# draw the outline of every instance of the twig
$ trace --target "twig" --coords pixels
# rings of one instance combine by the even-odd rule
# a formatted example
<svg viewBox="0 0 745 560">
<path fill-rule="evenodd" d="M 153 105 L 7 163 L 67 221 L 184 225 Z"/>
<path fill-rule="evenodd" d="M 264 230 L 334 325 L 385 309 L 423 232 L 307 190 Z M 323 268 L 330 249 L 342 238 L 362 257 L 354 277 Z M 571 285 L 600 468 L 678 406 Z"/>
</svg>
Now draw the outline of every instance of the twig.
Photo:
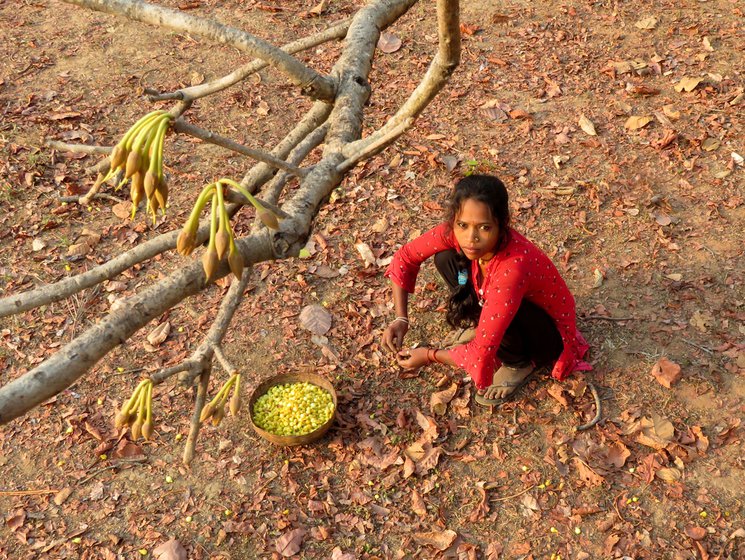
<svg viewBox="0 0 745 560">
<path fill-rule="evenodd" d="M 125 458 L 118 460 L 111 464 L 97 469 L 91 473 L 87 476 L 76 483 L 77 486 L 81 486 L 102 472 L 113 469 L 118 468 L 126 464 L 135 463 L 147 463 L 147 457 L 133 457 L 131 458 Z"/>
<path fill-rule="evenodd" d="M 633 317 L 614 317 L 599 315 L 587 315 L 585 316 L 580 316 L 579 319 L 588 320 L 596 320 L 617 321 L 622 321 L 637 320 Z"/>
<path fill-rule="evenodd" d="M 195 447 L 201 425 L 200 419 L 202 411 L 206 401 L 208 387 L 211 370 L 211 364 L 207 364 L 201 373 L 196 396 L 194 410 L 192 417 L 189 434 L 184 448 L 183 459 L 183 463 L 188 466 L 194 458 Z"/>
<path fill-rule="evenodd" d="M 614 498 L 613 502 L 614 508 L 620 520 L 625 523 L 626 521 L 621 514 L 618 508 L 617 504 L 618 498 L 625 492 L 622 492 Z"/>
<path fill-rule="evenodd" d="M 48 490 L 36 490 L 14 491 L 0 491 L 0 496 L 20 496 L 35 495 L 56 494 L 60 490 L 50 489 Z"/>
<path fill-rule="evenodd" d="M 55 150 L 89 154 L 98 154 L 109 155 L 114 148 L 105 146 L 78 144 L 72 144 L 54 140 L 46 139 L 46 145 Z"/>
<path fill-rule="evenodd" d="M 213 348 L 215 356 L 218 360 L 225 372 L 231 375 L 237 371 L 235 367 L 229 362 L 224 354 L 220 345 L 215 345 Z"/>
<path fill-rule="evenodd" d="M 238 143 L 232 140 L 178 119 L 173 124 L 173 130 L 180 133 L 187 134 L 205 141 L 242 154 L 277 168 L 281 169 L 301 178 L 307 175 L 308 171 L 301 169 L 278 158 L 265 151 L 253 149 Z"/>
<path fill-rule="evenodd" d="M 170 377 L 178 373 L 185 372 L 196 372 L 200 369 L 200 364 L 197 360 L 191 359 L 175 365 L 165 368 L 150 376 L 150 379 L 154 385 L 158 385 Z"/>
<path fill-rule="evenodd" d="M 712 355 L 715 353 L 710 349 L 706 347 L 699 345 L 696 343 L 687 339 L 683 338 L 682 340 L 686 343 L 709 354 Z"/>
<path fill-rule="evenodd" d="M 172 92 L 162 93 L 152 90 L 145 89 L 150 102 L 175 99 L 180 100 L 195 100 L 226 89 L 268 66 L 268 63 L 260 59 L 256 59 L 249 63 L 238 68 L 229 74 L 215 80 L 195 86 L 180 89 Z M 323 31 L 286 44 L 280 49 L 289 54 L 294 54 L 335 39 L 342 39 L 346 34 L 351 20 L 345 20 Z"/>
<path fill-rule="evenodd" d="M 106 193 L 94 192 L 92 196 L 90 196 L 90 190 L 85 196 L 78 195 L 59 197 L 58 200 L 61 203 L 74 203 L 79 201 L 84 198 L 88 199 L 92 198 L 109 200 L 118 204 L 125 201 L 122 199 Z"/>
<path fill-rule="evenodd" d="M 506 501 L 514 498 L 524 494 L 531 490 L 531 489 L 535 487 L 535 483 L 527 488 L 518 493 L 508 496 L 490 499 L 490 501 L 498 502 L 502 501 Z"/>
<path fill-rule="evenodd" d="M 596 409 L 596 413 L 593 419 L 589 422 L 585 424 L 581 425 L 577 427 L 577 431 L 583 431 L 588 429 L 592 427 L 598 423 L 601 418 L 602 410 L 601 405 L 601 401 L 597 390 L 593 383 L 588 382 L 588 387 L 589 387 L 594 398 Z"/>
</svg>

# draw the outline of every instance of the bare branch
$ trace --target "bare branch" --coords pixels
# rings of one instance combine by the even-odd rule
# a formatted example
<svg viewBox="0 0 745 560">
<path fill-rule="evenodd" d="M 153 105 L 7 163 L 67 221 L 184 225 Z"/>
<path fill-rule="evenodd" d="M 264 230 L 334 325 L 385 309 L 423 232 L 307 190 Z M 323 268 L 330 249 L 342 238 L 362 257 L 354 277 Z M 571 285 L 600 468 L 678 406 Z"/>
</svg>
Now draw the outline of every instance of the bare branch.
<svg viewBox="0 0 745 560">
<path fill-rule="evenodd" d="M 218 345 L 213 348 L 215 356 L 225 372 L 231 375 L 238 371 L 230 362 L 226 357 L 222 351 L 222 347 Z"/>
<path fill-rule="evenodd" d="M 234 141 L 178 119 L 172 125 L 174 131 L 192 136 L 208 142 L 242 154 L 272 166 L 289 172 L 296 176 L 301 177 L 306 175 L 307 171 L 286 163 L 285 161 L 275 157 L 269 153 L 244 146 Z"/>
<path fill-rule="evenodd" d="M 409 128 L 414 121 L 414 118 L 407 118 L 377 139 L 368 144 L 361 145 L 357 152 L 349 154 L 346 160 L 337 167 L 337 171 L 345 172 L 351 169 L 361 161 L 370 157 L 379 152 L 395 140 Z"/>
<path fill-rule="evenodd" d="M 229 74 L 218 79 L 202 84 L 181 89 L 167 93 L 154 93 L 148 96 L 149 101 L 156 101 L 176 99 L 181 100 L 195 100 L 226 89 L 268 66 L 267 62 L 257 59 L 235 70 Z M 323 31 L 286 44 L 280 49 L 290 54 L 294 54 L 333 40 L 342 39 L 346 34 L 350 20 L 345 20 Z"/>
<path fill-rule="evenodd" d="M 314 130 L 327 120 L 331 112 L 332 106 L 326 103 L 317 101 L 295 127 L 279 142 L 271 152 L 273 156 L 297 164 L 301 163 L 290 159 L 287 155 Z M 252 168 L 242 179 L 241 184 L 253 193 L 273 176 L 276 169 L 262 162 Z"/>
<path fill-rule="evenodd" d="M 344 147 L 344 153 L 347 158 L 354 158 L 356 154 L 364 153 L 368 157 L 380 151 L 404 132 L 408 126 L 402 126 L 408 121 L 413 122 L 443 87 L 458 64 L 460 55 L 459 0 L 437 0 L 438 28 L 439 44 L 438 51 L 423 79 L 395 115 L 391 117 L 384 126 L 364 139 L 353 142 Z M 373 145 L 377 147 L 372 152 L 367 148 Z M 398 134 L 393 133 L 398 130 Z"/>
<path fill-rule="evenodd" d="M 213 355 L 221 344 L 230 323 L 241 301 L 250 276 L 250 269 L 245 269 L 240 280 L 233 279 L 226 295 L 223 299 L 214 321 L 204 340 L 194 353 L 191 359 L 202 363 L 211 362 Z M 193 371 L 184 375 L 180 375 L 180 381 L 187 386 L 192 384 L 199 371 Z"/>
<path fill-rule="evenodd" d="M 0 425 L 21 415 L 72 384 L 104 356 L 115 347 L 126 342 L 137 330 L 184 299 L 204 289 L 206 278 L 200 261 L 191 261 L 191 263 L 127 300 L 124 305 L 110 313 L 29 372 L 0 388 Z M 237 244 L 247 266 L 275 257 L 268 234 L 261 232 L 239 240 Z M 215 273 L 215 279 L 225 276 L 230 270 L 224 261 Z"/>
<path fill-rule="evenodd" d="M 201 370 L 202 364 L 198 361 L 192 358 L 161 370 L 150 376 L 150 379 L 154 385 L 158 385 L 172 376 L 183 372 L 194 373 L 198 374 Z"/>
<path fill-rule="evenodd" d="M 194 408 L 189 432 L 185 446 L 182 460 L 184 464 L 188 466 L 193 459 L 195 450 L 196 443 L 201 425 L 200 419 L 202 410 L 204 407 L 206 400 L 211 370 L 211 365 L 207 364 L 201 371 L 200 378 L 197 390 Z"/>
<path fill-rule="evenodd" d="M 48 139 L 44 143 L 51 148 L 56 150 L 76 153 L 97 154 L 102 154 L 106 155 L 110 154 L 113 149 L 112 147 L 104 146 L 95 146 L 83 144 L 72 144 L 54 140 Z"/>
<path fill-rule="evenodd" d="M 130 19 L 203 37 L 219 43 L 230 45 L 256 58 L 260 58 L 284 72 L 293 83 L 301 88 L 303 92 L 315 99 L 333 100 L 335 95 L 335 84 L 330 78 L 323 76 L 305 65 L 294 57 L 266 41 L 235 28 L 220 23 L 216 21 L 193 16 L 180 11 L 150 4 L 140 0 L 63 0 L 66 2 L 98 11 L 124 16 Z"/>
<path fill-rule="evenodd" d="M 329 126 L 325 123 L 311 133 L 299 144 L 295 148 L 289 155 L 288 160 L 293 163 L 299 163 L 304 160 L 310 152 L 321 144 L 326 136 Z M 277 203 L 284 188 L 290 177 L 288 173 L 283 172 L 276 175 L 274 178 L 262 191 L 268 203 Z M 287 217 L 287 214 L 283 212 L 283 217 Z"/>
</svg>

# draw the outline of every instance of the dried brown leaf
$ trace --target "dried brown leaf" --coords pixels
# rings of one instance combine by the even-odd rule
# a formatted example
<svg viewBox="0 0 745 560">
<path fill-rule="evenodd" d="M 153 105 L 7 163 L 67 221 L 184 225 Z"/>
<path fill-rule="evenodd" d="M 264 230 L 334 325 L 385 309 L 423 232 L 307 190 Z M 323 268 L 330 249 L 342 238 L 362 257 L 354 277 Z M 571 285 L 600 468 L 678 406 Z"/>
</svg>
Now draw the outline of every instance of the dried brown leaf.
<svg viewBox="0 0 745 560">
<path fill-rule="evenodd" d="M 430 407 L 433 413 L 440 416 L 446 412 L 448 403 L 452 400 L 458 390 L 458 386 L 456 383 L 452 383 L 450 387 L 446 390 L 434 393 L 431 396 L 430 403 Z"/>
<path fill-rule="evenodd" d="M 651 371 L 651 373 L 659 383 L 668 389 L 680 379 L 681 375 L 681 367 L 677 364 L 662 356 L 654 365 Z"/>
<path fill-rule="evenodd" d="M 444 551 L 451 546 L 457 537 L 457 532 L 450 530 L 445 530 L 443 531 L 435 531 L 414 533 L 413 537 L 415 542 L 423 546 L 430 546 L 440 551 Z"/>
<path fill-rule="evenodd" d="M 587 134 L 591 136 L 596 136 L 597 134 L 595 127 L 593 122 L 583 114 L 579 118 L 578 122 L 581 129 Z"/>
<path fill-rule="evenodd" d="M 170 333 L 171 325 L 169 321 L 165 321 L 154 328 L 147 336 L 147 340 L 153 347 L 157 347 L 165 341 Z"/>
<path fill-rule="evenodd" d="M 285 557 L 290 557 L 296 554 L 300 551 L 306 532 L 304 528 L 296 528 L 285 533 L 275 541 L 275 547 L 278 553 Z"/>
<path fill-rule="evenodd" d="M 705 79 L 702 77 L 684 77 L 674 86 L 676 92 L 691 92 Z"/>
<path fill-rule="evenodd" d="M 632 116 L 627 119 L 624 125 L 625 128 L 629 130 L 638 130 L 646 126 L 653 120 L 652 117 L 646 116 Z"/>
<path fill-rule="evenodd" d="M 300 314 L 299 319 L 301 327 L 317 335 L 323 335 L 331 328 L 332 316 L 323 306 L 316 304 L 312 304 L 303 308 Z"/>
<path fill-rule="evenodd" d="M 394 34 L 385 32 L 381 34 L 377 44 L 378 49 L 385 53 L 389 54 L 397 51 L 402 47 L 402 42 L 400 38 Z"/>
<path fill-rule="evenodd" d="M 415 513 L 421 518 L 426 518 L 427 514 L 426 504 L 418 491 L 414 489 L 411 496 L 412 510 Z"/>
<path fill-rule="evenodd" d="M 655 473 L 655 476 L 660 479 L 667 482 L 676 482 L 682 478 L 682 472 L 680 469 L 673 467 L 666 467 L 658 469 Z"/>
<path fill-rule="evenodd" d="M 178 540 L 174 539 L 170 539 L 170 540 L 160 545 L 152 551 L 154 556 L 157 560 L 188 560 L 187 552 Z"/>
<path fill-rule="evenodd" d="M 655 28 L 658 22 L 657 18 L 653 16 L 650 16 L 637 21 L 634 25 L 639 29 L 644 30 L 651 30 Z"/>
</svg>

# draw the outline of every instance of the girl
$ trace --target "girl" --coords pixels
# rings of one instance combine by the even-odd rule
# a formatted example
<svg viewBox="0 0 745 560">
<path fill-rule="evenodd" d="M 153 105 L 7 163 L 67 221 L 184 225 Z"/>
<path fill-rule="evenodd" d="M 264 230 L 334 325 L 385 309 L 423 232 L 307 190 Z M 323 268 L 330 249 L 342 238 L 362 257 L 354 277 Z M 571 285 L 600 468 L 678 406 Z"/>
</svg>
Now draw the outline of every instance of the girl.
<svg viewBox="0 0 745 560">
<path fill-rule="evenodd" d="M 386 328 L 382 340 L 384 347 L 395 353 L 400 367 L 414 369 L 435 362 L 463 368 L 469 373 L 477 388 L 476 401 L 483 405 L 498 405 L 525 383 L 536 369 L 553 363 L 552 377 L 560 381 L 573 371 L 592 369 L 582 359 L 589 347 L 575 326 L 575 301 L 556 268 L 544 253 L 510 226 L 508 196 L 504 185 L 496 176 L 472 175 L 460 180 L 455 186 L 449 206 L 447 221 L 405 245 L 396 253 L 385 274 L 392 282 L 396 317 Z M 435 266 L 452 290 L 445 319 L 454 327 L 477 326 L 472 341 L 448 349 L 430 348 L 401 348 L 408 328 L 408 294 L 413 293 L 420 264 L 434 254 Z"/>
</svg>

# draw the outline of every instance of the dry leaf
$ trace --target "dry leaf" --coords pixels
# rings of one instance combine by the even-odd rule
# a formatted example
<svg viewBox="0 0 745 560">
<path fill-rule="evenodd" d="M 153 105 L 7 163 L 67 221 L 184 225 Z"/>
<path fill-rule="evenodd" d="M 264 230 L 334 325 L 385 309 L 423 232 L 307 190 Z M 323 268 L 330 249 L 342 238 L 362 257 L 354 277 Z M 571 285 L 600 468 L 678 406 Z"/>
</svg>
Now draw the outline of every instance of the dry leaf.
<svg viewBox="0 0 745 560">
<path fill-rule="evenodd" d="M 587 134 L 591 136 L 595 136 L 597 135 L 595 127 L 592 121 L 590 120 L 583 114 L 579 119 L 579 125 L 583 131 Z"/>
<path fill-rule="evenodd" d="M 46 243 L 42 240 L 38 238 L 37 238 L 33 240 L 32 245 L 32 251 L 37 252 L 45 248 L 46 247 Z"/>
<path fill-rule="evenodd" d="M 676 482 L 682 478 L 682 472 L 678 468 L 672 467 L 668 467 L 659 469 L 655 472 L 655 476 L 660 479 L 666 482 Z"/>
<path fill-rule="evenodd" d="M 653 120 L 652 117 L 646 116 L 632 116 L 627 119 L 624 125 L 625 128 L 629 130 L 637 130 L 643 128 Z"/>
<path fill-rule="evenodd" d="M 377 44 L 378 49 L 385 53 L 389 54 L 397 51 L 402 47 L 402 42 L 400 38 L 394 34 L 385 32 L 381 34 Z"/>
<path fill-rule="evenodd" d="M 157 560 L 188 560 L 187 552 L 178 540 L 174 539 L 170 539 L 170 540 L 160 545 L 152 551 L 154 556 Z"/>
<path fill-rule="evenodd" d="M 674 384 L 678 381 L 681 375 L 681 367 L 677 364 L 663 357 L 656 362 L 651 371 L 651 373 L 660 384 L 669 389 Z"/>
<path fill-rule="evenodd" d="M 705 151 L 713 151 L 717 150 L 720 146 L 720 141 L 714 138 L 708 137 L 702 142 L 701 148 Z"/>
<path fill-rule="evenodd" d="M 365 242 L 360 242 L 355 244 L 355 248 L 357 249 L 365 263 L 365 268 L 376 264 L 376 258 L 369 246 Z"/>
<path fill-rule="evenodd" d="M 589 487 L 593 487 L 602 485 L 604 481 L 604 478 L 589 467 L 578 457 L 574 457 L 573 460 L 574 465 L 581 480 Z"/>
<path fill-rule="evenodd" d="M 568 401 L 564 395 L 564 390 L 562 386 L 557 383 L 553 383 L 548 389 L 548 394 L 560 403 L 564 407 L 568 407 Z"/>
<path fill-rule="evenodd" d="M 445 413 L 447 408 L 447 404 L 452 400 L 456 393 L 458 388 L 457 384 L 453 382 L 449 388 L 443 391 L 432 394 L 430 401 L 430 407 L 433 413 L 437 415 L 441 415 Z"/>
<path fill-rule="evenodd" d="M 122 202 L 115 204 L 112 208 L 112 213 L 118 218 L 123 220 L 130 218 L 131 208 L 131 202 Z"/>
<path fill-rule="evenodd" d="M 593 288 L 598 288 L 603 285 L 602 284 L 604 280 L 604 276 L 601 270 L 596 268 L 593 273 Z"/>
<path fill-rule="evenodd" d="M 680 112 L 675 109 L 674 105 L 667 104 L 663 106 L 663 112 L 665 116 L 672 120 L 676 120 L 680 118 Z"/>
<path fill-rule="evenodd" d="M 327 2 L 326 0 L 322 0 L 316 6 L 309 10 L 309 14 L 316 16 L 320 16 L 323 12 L 326 7 Z"/>
<path fill-rule="evenodd" d="M 703 527 L 697 526 L 689 526 L 685 528 L 685 532 L 687 536 L 696 541 L 702 540 L 706 535 L 706 531 Z"/>
<path fill-rule="evenodd" d="M 58 492 L 53 499 L 55 505 L 59 506 L 63 504 L 68 498 L 72 492 L 72 487 L 66 487 Z"/>
<path fill-rule="evenodd" d="M 331 560 L 357 560 L 357 558 L 354 554 L 350 553 L 346 553 L 342 551 L 339 547 L 335 547 L 332 551 Z"/>
<path fill-rule="evenodd" d="M 330 329 L 332 321 L 332 316 L 325 308 L 317 304 L 312 304 L 303 308 L 300 314 L 299 319 L 301 327 L 317 335 L 323 335 Z"/>
<path fill-rule="evenodd" d="M 296 554 L 300 551 L 306 531 L 300 527 L 287 532 L 276 540 L 275 545 L 277 552 L 286 557 L 290 557 Z"/>
<path fill-rule="evenodd" d="M 683 92 L 681 91 L 689 92 L 693 91 L 703 80 L 703 77 L 684 77 L 674 86 L 675 92 Z"/>
<path fill-rule="evenodd" d="M 6 526 L 13 532 L 22 527 L 25 522 L 26 516 L 25 510 L 21 509 L 17 509 L 13 515 L 6 517 L 5 522 Z"/>
<path fill-rule="evenodd" d="M 708 311 L 704 311 L 696 310 L 689 321 L 692 326 L 698 330 L 703 333 L 708 333 L 710 328 L 716 325 L 716 320 L 714 316 Z"/>
<path fill-rule="evenodd" d="M 654 214 L 655 221 L 661 226 L 666 226 L 671 224 L 672 222 L 672 218 L 666 214 L 662 212 L 659 212 Z"/>
<path fill-rule="evenodd" d="M 643 445 L 659 450 L 664 449 L 671 441 L 674 435 L 674 428 L 671 422 L 665 418 L 653 413 L 652 418 L 644 417 L 640 420 L 640 426 L 641 430 L 637 437 L 637 441 Z"/>
<path fill-rule="evenodd" d="M 166 321 L 167 322 L 162 323 L 157 326 L 147 335 L 147 339 L 148 343 L 155 347 L 156 347 L 163 343 L 169 335 L 171 327 L 170 322 Z"/>
<path fill-rule="evenodd" d="M 638 29 L 647 30 L 651 30 L 655 28 L 658 22 L 657 18 L 652 16 L 645 18 L 638 21 L 634 24 Z"/>
<path fill-rule="evenodd" d="M 415 542 L 423 546 L 431 546 L 440 551 L 444 551 L 451 546 L 457 537 L 457 532 L 450 530 L 446 530 L 444 531 L 436 531 L 415 533 L 413 536 Z"/>
<path fill-rule="evenodd" d="M 413 489 L 411 498 L 412 504 L 412 511 L 417 514 L 420 518 L 424 518 L 427 514 L 426 505 L 422 497 L 416 489 Z"/>
</svg>

